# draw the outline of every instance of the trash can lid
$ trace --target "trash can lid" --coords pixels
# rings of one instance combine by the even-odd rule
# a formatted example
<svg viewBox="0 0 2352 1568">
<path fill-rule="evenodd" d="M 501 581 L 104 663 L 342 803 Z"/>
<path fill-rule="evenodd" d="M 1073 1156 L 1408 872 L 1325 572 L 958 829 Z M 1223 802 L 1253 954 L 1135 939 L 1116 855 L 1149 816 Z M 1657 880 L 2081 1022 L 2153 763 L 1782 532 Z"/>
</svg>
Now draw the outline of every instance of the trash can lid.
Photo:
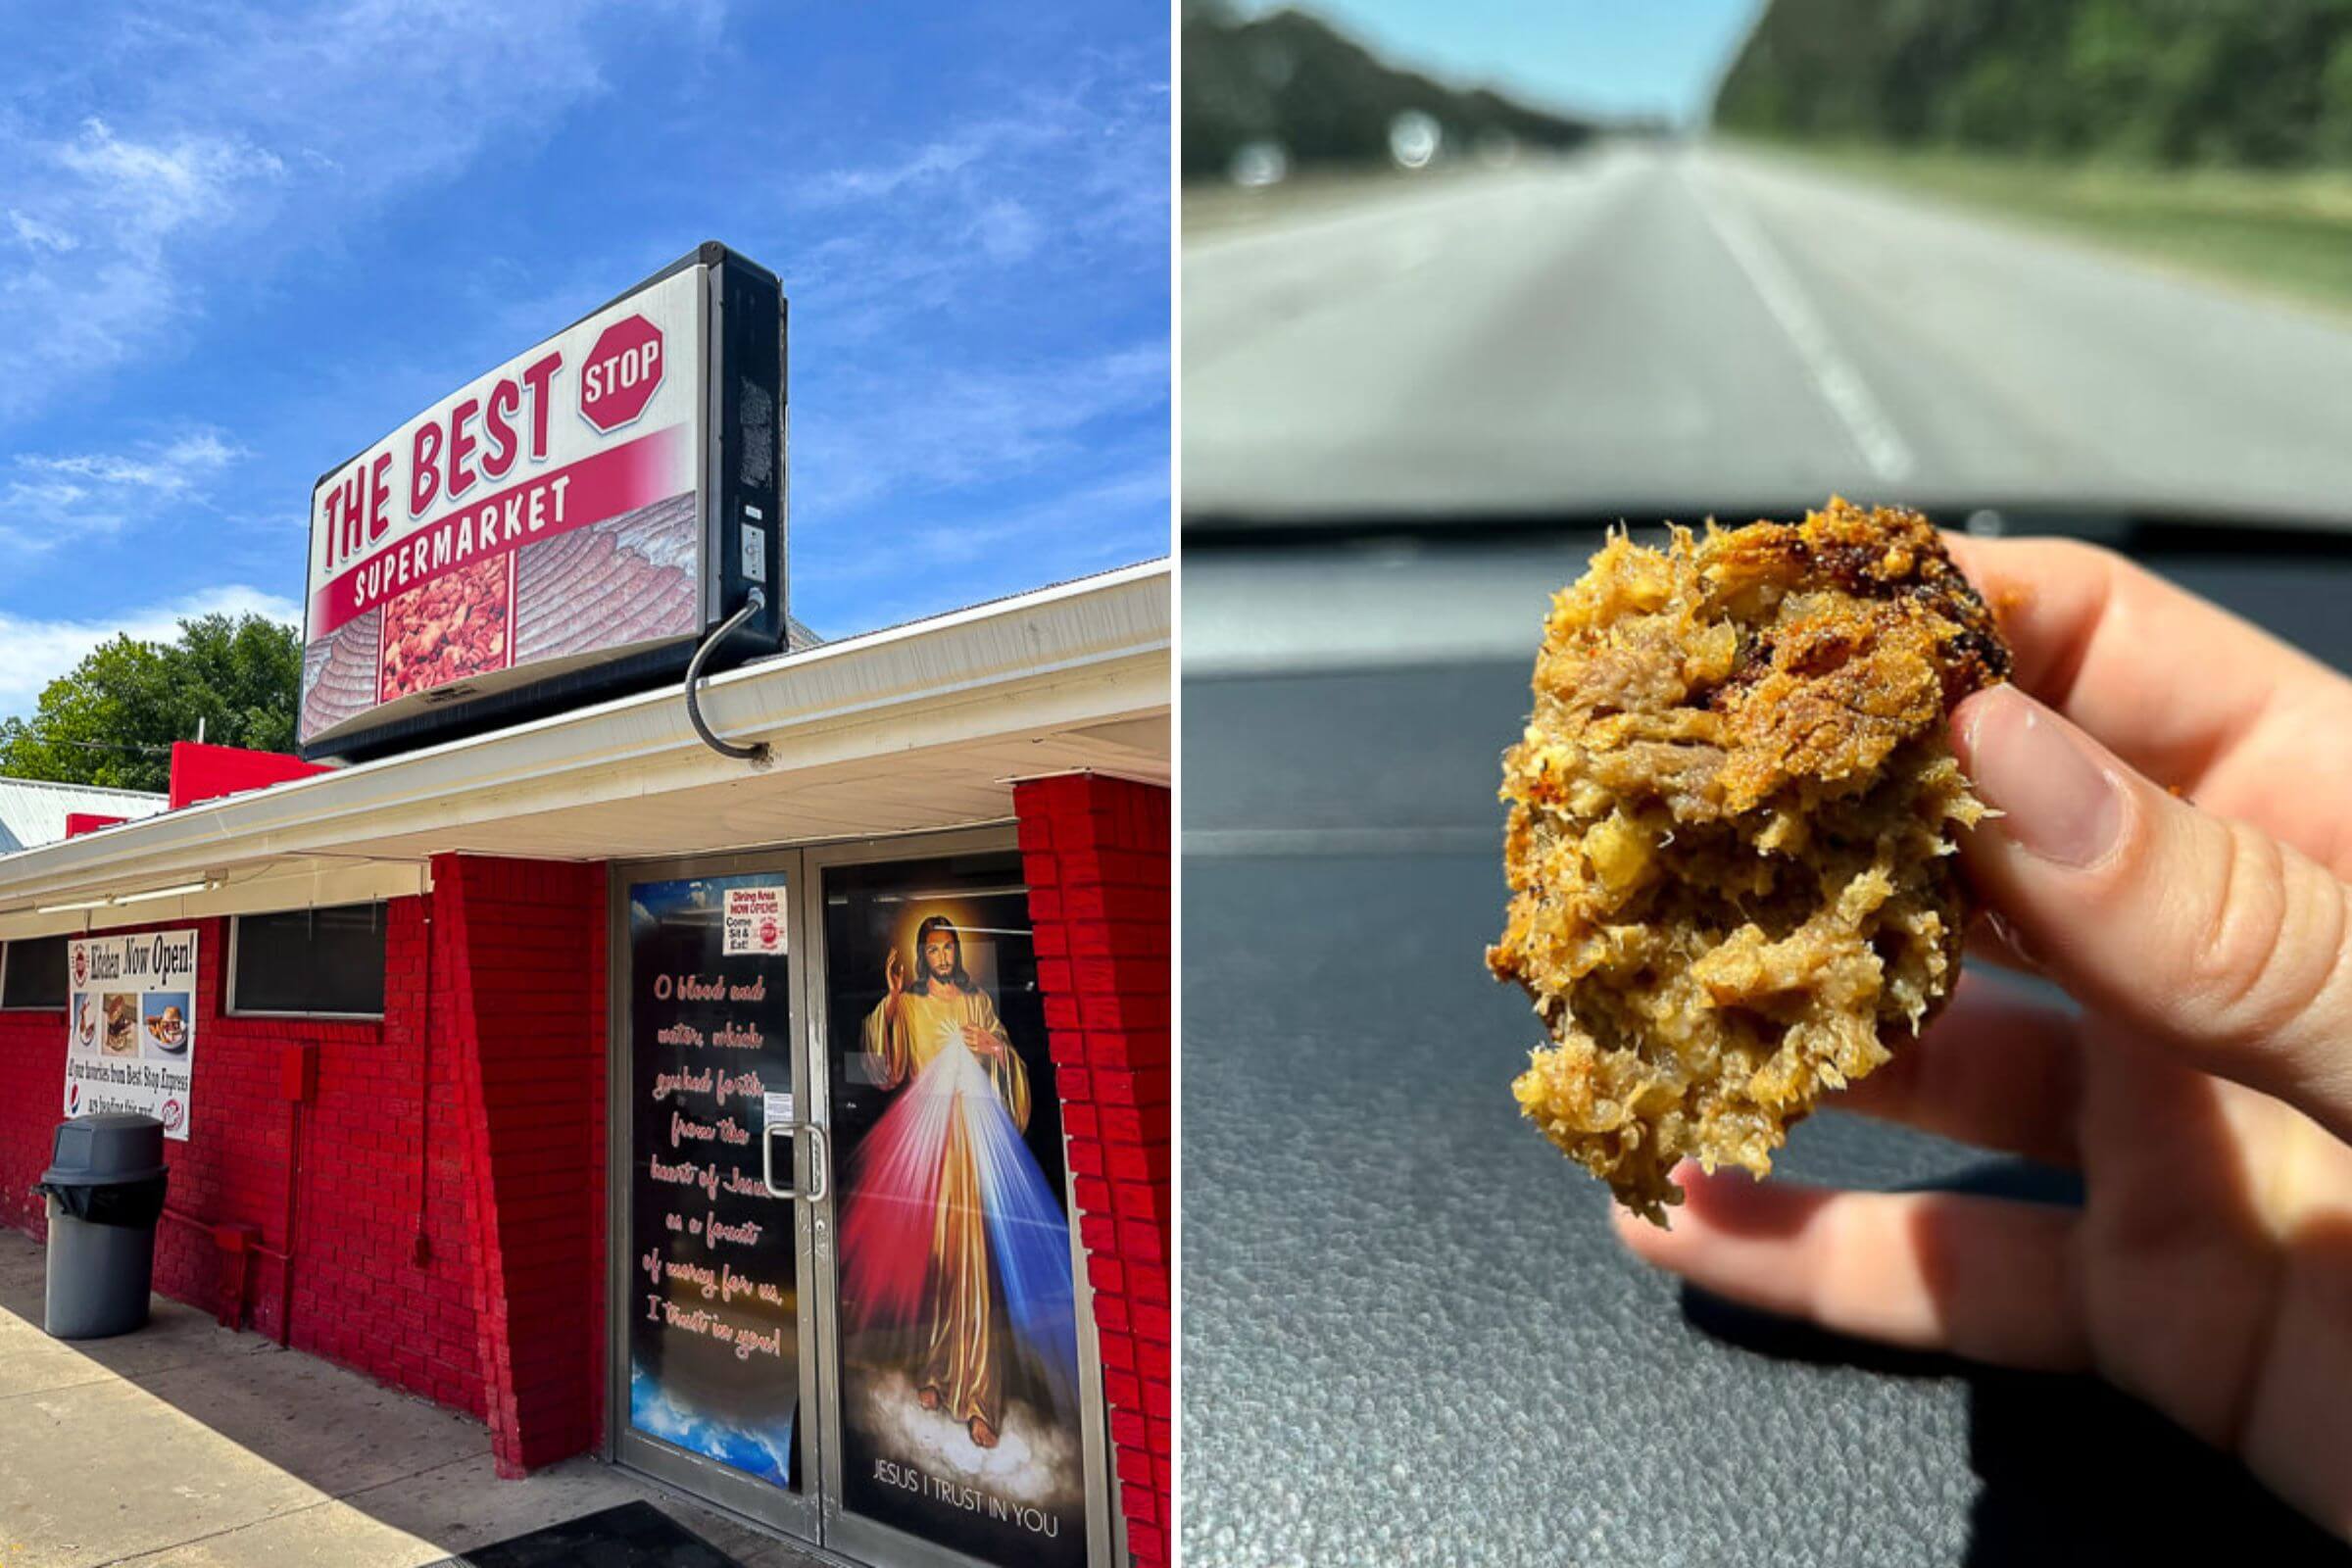
<svg viewBox="0 0 2352 1568">
<path fill-rule="evenodd" d="M 165 1173 L 163 1122 L 152 1116 L 135 1113 L 98 1113 L 63 1122 L 55 1130 L 52 1164 L 39 1179 L 44 1183 L 66 1185 L 100 1185 L 148 1179 Z"/>
</svg>

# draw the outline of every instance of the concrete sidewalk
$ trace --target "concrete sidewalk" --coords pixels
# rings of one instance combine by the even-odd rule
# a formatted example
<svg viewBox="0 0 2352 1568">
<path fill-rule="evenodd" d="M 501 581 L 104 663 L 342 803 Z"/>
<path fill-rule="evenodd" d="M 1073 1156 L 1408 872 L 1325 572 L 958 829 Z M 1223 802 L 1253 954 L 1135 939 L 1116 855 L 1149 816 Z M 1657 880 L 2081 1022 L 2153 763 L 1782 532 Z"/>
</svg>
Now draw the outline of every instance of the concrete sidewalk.
<svg viewBox="0 0 2352 1568">
<path fill-rule="evenodd" d="M 820 1568 L 820 1560 L 594 1460 L 574 1459 L 515 1482 L 496 1480 L 485 1426 L 253 1334 L 221 1330 L 202 1311 L 157 1296 L 149 1328 L 122 1338 L 68 1345 L 42 1333 L 44 1249 L 20 1233 L 0 1228 L 0 1568 L 95 1568 L 99 1565 L 318 1564 L 342 1568 L 418 1568 L 476 1546 L 633 1499 L 646 1499 L 750 1568 Z"/>
</svg>

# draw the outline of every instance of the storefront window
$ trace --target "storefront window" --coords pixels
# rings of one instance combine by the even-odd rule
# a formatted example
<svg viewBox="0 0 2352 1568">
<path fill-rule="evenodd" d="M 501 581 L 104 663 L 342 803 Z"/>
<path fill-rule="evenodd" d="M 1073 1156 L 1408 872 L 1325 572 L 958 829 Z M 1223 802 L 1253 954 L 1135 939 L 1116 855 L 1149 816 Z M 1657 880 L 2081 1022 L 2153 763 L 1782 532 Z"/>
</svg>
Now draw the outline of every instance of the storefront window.
<svg viewBox="0 0 2352 1568">
<path fill-rule="evenodd" d="M 14 940 L 0 946 L 0 1008 L 61 1010 L 67 1006 L 67 937 L 56 937 Z"/>
<path fill-rule="evenodd" d="M 383 1010 L 387 911 L 380 903 L 237 916 L 233 926 L 230 1011 L 240 1013 L 380 1016 Z"/>
<path fill-rule="evenodd" d="M 1086 1559 L 1085 1490 L 1072 1269 L 1058 1110 L 1018 857 L 998 854 L 832 868 L 825 873 L 826 988 L 834 1134 L 844 1175 L 839 1247 L 844 1506 L 994 1564 L 1078 1565 Z"/>
</svg>

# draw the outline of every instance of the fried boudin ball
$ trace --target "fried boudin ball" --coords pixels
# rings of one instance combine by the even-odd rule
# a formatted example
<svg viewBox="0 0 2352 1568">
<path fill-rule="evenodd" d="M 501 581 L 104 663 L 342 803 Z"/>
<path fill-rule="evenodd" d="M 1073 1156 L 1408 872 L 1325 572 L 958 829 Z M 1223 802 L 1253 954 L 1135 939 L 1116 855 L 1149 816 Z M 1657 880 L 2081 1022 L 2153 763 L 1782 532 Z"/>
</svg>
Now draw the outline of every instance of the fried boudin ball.
<svg viewBox="0 0 2352 1568">
<path fill-rule="evenodd" d="M 1948 748 L 1946 719 L 1965 695 L 2007 676 L 2008 655 L 1986 609 L 1919 513 L 1833 501 L 1800 523 L 1674 532 L 1663 552 L 1612 536 L 1582 578 L 1555 596 L 1535 668 L 1533 716 L 1504 760 L 1509 919 L 1488 964 L 1527 988 L 1551 1038 L 1513 1086 L 1524 1114 L 1654 1224 L 1682 1198 L 1669 1173 L 1684 1156 L 1767 1173 L 1773 1152 L 1819 1097 L 1872 1071 L 1938 1010 L 1956 983 L 1968 912 L 1953 835 L 1985 815 Z"/>
</svg>

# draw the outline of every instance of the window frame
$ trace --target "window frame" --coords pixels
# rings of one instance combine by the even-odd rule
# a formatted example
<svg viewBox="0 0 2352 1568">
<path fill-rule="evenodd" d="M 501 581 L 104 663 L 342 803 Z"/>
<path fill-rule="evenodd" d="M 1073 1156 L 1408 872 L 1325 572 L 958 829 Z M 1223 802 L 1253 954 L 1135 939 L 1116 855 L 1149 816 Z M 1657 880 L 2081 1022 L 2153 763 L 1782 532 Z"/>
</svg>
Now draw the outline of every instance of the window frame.
<svg viewBox="0 0 2352 1568">
<path fill-rule="evenodd" d="M 364 1012 L 245 1008 L 238 1004 L 239 949 L 243 922 L 252 915 L 241 913 L 229 916 L 222 1016 L 281 1019 L 307 1019 L 380 1024 L 385 1016 L 384 1011 Z M 325 906 L 332 908 L 356 907 L 370 904 L 384 911 L 383 927 L 388 944 L 390 900 L 363 900 L 351 905 Z M 303 910 L 266 910 L 253 912 L 264 916 L 317 911 L 312 908 Z"/>
<path fill-rule="evenodd" d="M 69 963 L 63 1000 L 54 1006 L 45 1004 L 8 1004 L 5 1000 L 7 993 L 7 967 L 14 949 L 25 942 L 38 942 L 54 940 L 69 944 L 74 939 L 74 933 L 59 933 L 49 937 L 0 939 L 0 1012 L 15 1014 L 71 1014 L 74 990 Z M 70 953 L 70 947 L 60 951 Z"/>
</svg>

